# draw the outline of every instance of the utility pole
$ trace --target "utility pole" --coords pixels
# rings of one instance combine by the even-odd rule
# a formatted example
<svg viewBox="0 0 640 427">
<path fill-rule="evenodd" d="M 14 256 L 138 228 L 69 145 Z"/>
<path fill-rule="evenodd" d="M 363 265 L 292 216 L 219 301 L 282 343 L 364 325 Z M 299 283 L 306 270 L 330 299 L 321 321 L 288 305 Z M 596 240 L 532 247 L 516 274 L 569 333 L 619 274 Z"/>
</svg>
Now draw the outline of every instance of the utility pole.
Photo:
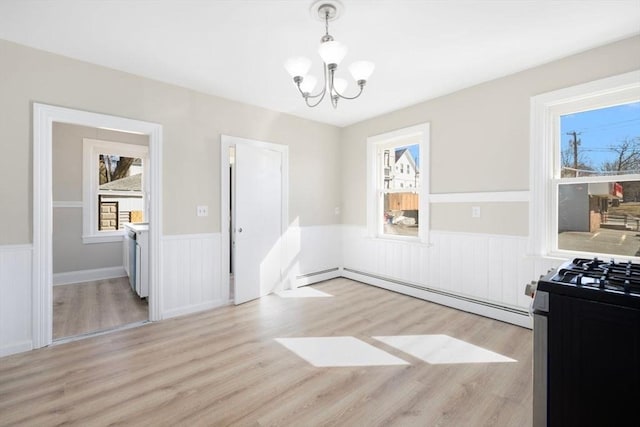
<svg viewBox="0 0 640 427">
<path fill-rule="evenodd" d="M 567 132 L 566 135 L 573 136 L 573 141 L 570 141 L 570 143 L 573 147 L 574 161 L 575 177 L 579 176 L 578 175 L 578 145 L 580 144 L 580 140 L 577 139 L 577 135 L 580 135 L 581 133 L 573 131 L 574 132 Z"/>
</svg>

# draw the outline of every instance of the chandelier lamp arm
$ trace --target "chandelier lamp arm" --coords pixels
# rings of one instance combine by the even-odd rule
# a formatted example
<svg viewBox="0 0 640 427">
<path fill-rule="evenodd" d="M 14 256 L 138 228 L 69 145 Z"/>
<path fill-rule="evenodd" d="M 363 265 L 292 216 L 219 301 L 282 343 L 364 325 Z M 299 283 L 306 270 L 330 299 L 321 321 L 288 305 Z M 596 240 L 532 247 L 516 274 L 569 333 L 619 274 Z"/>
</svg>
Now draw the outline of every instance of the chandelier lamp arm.
<svg viewBox="0 0 640 427">
<path fill-rule="evenodd" d="M 327 72 L 326 67 L 322 67 L 324 68 L 324 81 L 323 88 L 321 92 L 315 95 L 311 95 L 308 93 L 303 93 L 303 96 L 305 100 L 306 105 L 311 108 L 313 108 L 317 106 L 321 103 L 325 96 L 327 92 L 327 84 L 326 86 Z M 309 102 L 309 98 L 318 98 L 319 96 L 319 98 L 315 103 L 311 103 Z"/>
<path fill-rule="evenodd" d="M 366 84 L 366 80 L 358 80 L 357 83 L 359 87 L 359 92 L 354 96 L 347 96 L 342 94 L 335 88 L 334 83 L 335 64 L 330 64 L 329 68 L 330 72 L 330 83 L 331 91 L 332 95 L 336 96 L 342 99 L 351 100 L 358 98 L 363 92 L 364 87 Z M 334 66 L 333 68 L 330 66 Z"/>
</svg>

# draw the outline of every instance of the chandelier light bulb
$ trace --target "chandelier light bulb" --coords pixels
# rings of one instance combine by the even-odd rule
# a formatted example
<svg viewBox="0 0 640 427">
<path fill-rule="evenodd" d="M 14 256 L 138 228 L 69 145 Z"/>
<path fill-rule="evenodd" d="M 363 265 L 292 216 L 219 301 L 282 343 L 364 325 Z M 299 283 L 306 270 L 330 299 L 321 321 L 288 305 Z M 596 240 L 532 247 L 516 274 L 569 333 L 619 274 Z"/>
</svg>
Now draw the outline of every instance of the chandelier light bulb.
<svg viewBox="0 0 640 427">
<path fill-rule="evenodd" d="M 311 75 L 306 75 L 303 79 L 300 85 L 300 90 L 304 93 L 311 93 L 315 87 L 315 86 L 317 82 L 317 78 Z"/>
<path fill-rule="evenodd" d="M 374 63 L 369 61 L 356 61 L 349 66 L 349 70 L 351 74 L 356 82 L 363 81 L 367 81 L 373 72 L 375 67 Z"/>
<path fill-rule="evenodd" d="M 328 41 L 321 44 L 318 50 L 319 54 L 325 63 L 326 64 L 334 64 L 338 65 L 346 55 L 347 51 L 347 47 L 341 43 L 337 41 Z"/>
<path fill-rule="evenodd" d="M 284 63 L 285 68 L 289 74 L 293 77 L 302 77 L 306 75 L 311 67 L 311 60 L 305 57 L 300 56 L 290 58 Z"/>
<path fill-rule="evenodd" d="M 333 82 L 333 86 L 335 90 L 336 91 L 340 94 L 343 94 L 348 84 L 347 80 L 340 78 L 334 78 Z"/>
</svg>

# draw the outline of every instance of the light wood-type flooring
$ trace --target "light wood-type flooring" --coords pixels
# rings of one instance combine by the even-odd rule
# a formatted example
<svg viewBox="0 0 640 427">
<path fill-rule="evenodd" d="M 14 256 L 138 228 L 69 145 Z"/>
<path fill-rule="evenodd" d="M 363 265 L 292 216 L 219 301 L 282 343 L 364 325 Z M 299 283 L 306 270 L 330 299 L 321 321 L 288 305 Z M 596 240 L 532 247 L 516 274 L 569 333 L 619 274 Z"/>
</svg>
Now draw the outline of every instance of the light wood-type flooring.
<svg viewBox="0 0 640 427">
<path fill-rule="evenodd" d="M 532 331 L 341 278 L 313 285 L 317 289 L 335 296 L 331 298 L 282 298 L 274 294 L 239 306 L 229 306 L 15 355 L 0 359 L 0 425 L 48 426 L 68 423 L 85 426 L 119 425 L 186 426 L 329 426 L 531 426 L 532 382 Z M 406 365 L 326 368 L 316 368 L 274 340 L 285 337 L 326 337 L 352 336 L 410 363 Z M 430 364 L 371 338 L 376 336 L 445 334 L 517 360 L 513 363 Z"/>
<path fill-rule="evenodd" d="M 146 300 L 142 300 L 134 293 L 129 284 L 127 277 L 118 278 L 75 284 L 53 286 L 53 340 L 65 337 L 71 337 L 93 332 L 106 330 L 129 324 L 148 320 L 148 305 Z"/>
</svg>

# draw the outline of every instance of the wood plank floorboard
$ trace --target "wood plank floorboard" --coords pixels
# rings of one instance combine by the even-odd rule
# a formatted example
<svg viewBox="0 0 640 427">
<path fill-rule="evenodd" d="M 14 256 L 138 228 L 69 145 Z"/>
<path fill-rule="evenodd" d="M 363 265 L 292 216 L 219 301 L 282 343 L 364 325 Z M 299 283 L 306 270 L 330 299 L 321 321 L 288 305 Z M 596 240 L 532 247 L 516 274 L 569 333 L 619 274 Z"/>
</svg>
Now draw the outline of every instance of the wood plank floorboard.
<svg viewBox="0 0 640 427">
<path fill-rule="evenodd" d="M 53 286 L 53 339 L 72 337 L 94 332 L 107 330 L 130 324 L 148 320 L 148 305 L 146 300 L 140 299 L 132 290 L 126 277 L 125 277 L 74 284 Z"/>
<path fill-rule="evenodd" d="M 326 298 L 282 298 L 274 294 L 239 306 L 225 307 L 41 349 L 0 359 L 0 426 L 101 425 L 317 426 L 531 426 L 532 382 L 532 331 L 341 278 L 312 286 L 335 297 Z M 274 338 L 351 336 L 410 363 L 395 366 L 315 367 L 277 342 Z M 517 360 L 513 363 L 430 364 L 372 338 L 376 336 L 445 334 Z"/>
</svg>

